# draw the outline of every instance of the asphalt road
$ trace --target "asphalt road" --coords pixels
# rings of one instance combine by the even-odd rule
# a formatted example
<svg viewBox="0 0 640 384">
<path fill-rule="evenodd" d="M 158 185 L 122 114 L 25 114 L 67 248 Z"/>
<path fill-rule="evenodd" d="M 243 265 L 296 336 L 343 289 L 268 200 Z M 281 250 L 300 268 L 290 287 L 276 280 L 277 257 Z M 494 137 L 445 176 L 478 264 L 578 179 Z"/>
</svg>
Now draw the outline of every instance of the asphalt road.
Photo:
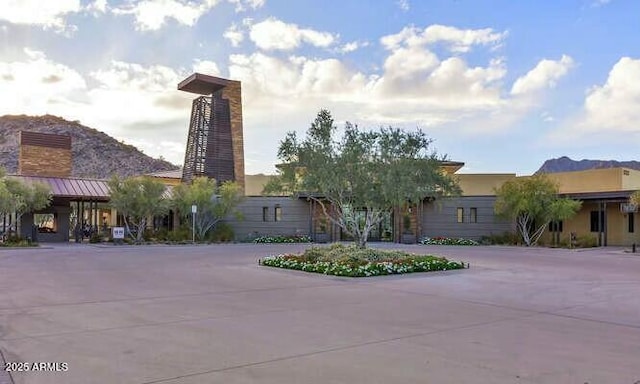
<svg viewBox="0 0 640 384">
<path fill-rule="evenodd" d="M 0 351 L 12 369 L 28 367 L 28 372 L 11 372 L 14 383 L 78 384 L 113 383 L 233 383 L 478 383 L 629 384 L 640 383 L 640 257 L 610 248 L 585 251 L 491 247 L 451 247 L 401 246 L 412 251 L 434 253 L 471 263 L 470 270 L 357 279 L 333 277 L 257 266 L 256 260 L 265 255 L 303 249 L 301 245 L 261 245 L 241 244 L 210 246 L 95 247 L 88 245 L 68 245 L 36 250 L 0 250 Z"/>
</svg>

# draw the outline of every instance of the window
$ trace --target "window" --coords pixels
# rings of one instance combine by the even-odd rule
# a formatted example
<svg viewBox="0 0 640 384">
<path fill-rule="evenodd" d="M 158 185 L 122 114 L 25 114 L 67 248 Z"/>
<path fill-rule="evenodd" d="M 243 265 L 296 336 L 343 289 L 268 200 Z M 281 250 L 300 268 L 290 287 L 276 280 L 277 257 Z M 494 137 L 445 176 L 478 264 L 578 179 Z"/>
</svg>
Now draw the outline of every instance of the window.
<svg viewBox="0 0 640 384">
<path fill-rule="evenodd" d="M 473 207 L 471 208 L 470 209 L 470 222 L 473 223 L 477 223 L 477 208 Z"/>
<path fill-rule="evenodd" d="M 551 221 L 549 224 L 549 231 L 554 232 L 563 232 L 563 221 L 561 220 L 557 221 Z"/>
<path fill-rule="evenodd" d="M 590 223 L 591 231 L 592 232 L 603 232 L 605 228 L 604 229 L 605 223 L 605 218 L 604 211 L 591 211 Z"/>
<path fill-rule="evenodd" d="M 457 210 L 457 222 L 459 223 L 463 223 L 464 221 L 464 208 L 462 207 L 458 207 Z"/>
<path fill-rule="evenodd" d="M 263 222 L 265 222 L 269 221 L 268 218 L 269 212 L 269 208 L 267 207 L 263 207 L 262 210 L 262 218 Z"/>
<path fill-rule="evenodd" d="M 629 233 L 633 233 L 634 231 L 634 216 L 635 216 L 633 212 L 631 212 L 627 214 L 628 218 L 628 231 Z"/>
<path fill-rule="evenodd" d="M 275 206 L 275 210 L 274 221 L 276 221 L 277 222 L 282 220 L 282 208 L 278 205 Z"/>
<path fill-rule="evenodd" d="M 57 218 L 55 214 L 51 213 L 46 214 L 34 214 L 33 218 L 34 220 L 34 224 L 38 227 L 38 232 L 43 233 L 57 233 Z"/>
</svg>

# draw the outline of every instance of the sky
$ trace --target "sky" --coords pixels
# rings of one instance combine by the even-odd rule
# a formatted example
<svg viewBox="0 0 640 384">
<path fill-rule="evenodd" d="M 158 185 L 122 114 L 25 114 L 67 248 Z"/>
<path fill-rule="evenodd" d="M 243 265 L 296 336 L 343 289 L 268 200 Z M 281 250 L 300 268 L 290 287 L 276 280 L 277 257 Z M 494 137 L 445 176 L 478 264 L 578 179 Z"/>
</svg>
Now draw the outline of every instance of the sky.
<svg viewBox="0 0 640 384">
<path fill-rule="evenodd" d="M 176 91 L 178 82 L 196 72 L 242 81 L 245 165 L 247 174 L 274 173 L 279 143 L 289 130 L 304 134 L 320 109 L 329 109 L 339 127 L 348 121 L 368 130 L 389 125 L 409 130 L 422 129 L 433 141 L 433 149 L 452 160 L 466 162 L 460 173 L 506 173 L 529 174 L 536 171 L 546 159 L 563 156 L 579 159 L 640 160 L 640 2 L 633 0 L 491 1 L 477 0 L 99 0 L 0 0 L 0 114 L 55 115 L 95 128 L 139 148 L 146 154 L 182 165 L 193 94 Z"/>
</svg>

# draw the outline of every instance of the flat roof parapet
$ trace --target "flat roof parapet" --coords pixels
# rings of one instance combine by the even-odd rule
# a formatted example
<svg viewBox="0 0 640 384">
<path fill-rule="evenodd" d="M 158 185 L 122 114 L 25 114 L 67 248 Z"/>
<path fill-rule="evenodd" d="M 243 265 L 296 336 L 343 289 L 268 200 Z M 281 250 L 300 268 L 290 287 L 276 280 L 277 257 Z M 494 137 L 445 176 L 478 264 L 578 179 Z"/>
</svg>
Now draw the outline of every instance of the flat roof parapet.
<svg viewBox="0 0 640 384">
<path fill-rule="evenodd" d="M 210 95 L 224 88 L 232 82 L 234 81 L 226 79 L 199 73 L 194 73 L 179 83 L 177 88 L 178 90 L 203 95 Z"/>
</svg>

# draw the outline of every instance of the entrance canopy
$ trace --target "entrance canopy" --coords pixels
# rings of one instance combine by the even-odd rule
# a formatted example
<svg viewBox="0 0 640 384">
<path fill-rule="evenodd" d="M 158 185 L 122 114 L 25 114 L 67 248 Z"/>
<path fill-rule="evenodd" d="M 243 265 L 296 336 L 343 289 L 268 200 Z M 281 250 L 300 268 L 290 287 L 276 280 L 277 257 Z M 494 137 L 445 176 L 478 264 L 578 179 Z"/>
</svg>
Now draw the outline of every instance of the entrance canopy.
<svg viewBox="0 0 640 384">
<path fill-rule="evenodd" d="M 24 176 L 9 176 L 23 181 L 29 183 L 39 182 L 49 186 L 54 198 L 67 198 L 76 201 L 92 201 L 109 202 L 110 196 L 107 181 L 103 180 L 93 179 L 65 178 L 53 177 Z"/>
</svg>

